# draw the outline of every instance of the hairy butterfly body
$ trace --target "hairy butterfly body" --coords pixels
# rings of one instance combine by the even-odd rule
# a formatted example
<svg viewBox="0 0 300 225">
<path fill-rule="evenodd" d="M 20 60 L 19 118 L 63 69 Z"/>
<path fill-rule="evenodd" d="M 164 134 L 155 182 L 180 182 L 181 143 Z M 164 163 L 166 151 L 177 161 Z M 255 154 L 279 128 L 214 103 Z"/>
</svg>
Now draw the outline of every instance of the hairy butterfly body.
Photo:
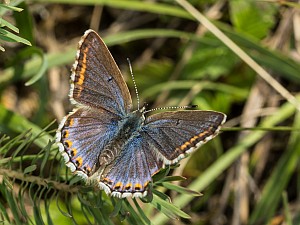
<svg viewBox="0 0 300 225">
<path fill-rule="evenodd" d="M 56 139 L 65 162 L 72 172 L 86 179 L 97 183 L 100 188 L 110 195 L 121 198 L 128 197 L 142 197 L 146 195 L 148 185 L 152 180 L 152 176 L 166 165 L 174 164 L 191 152 L 197 149 L 204 143 L 216 136 L 226 119 L 226 115 L 220 112 L 195 110 L 189 111 L 176 111 L 159 113 L 146 117 L 144 108 L 133 111 L 131 97 L 127 86 L 118 67 L 106 46 L 98 34 L 92 30 L 87 30 L 79 42 L 75 63 L 72 67 L 70 96 L 71 102 L 77 107 L 62 120 L 56 134 Z"/>
</svg>

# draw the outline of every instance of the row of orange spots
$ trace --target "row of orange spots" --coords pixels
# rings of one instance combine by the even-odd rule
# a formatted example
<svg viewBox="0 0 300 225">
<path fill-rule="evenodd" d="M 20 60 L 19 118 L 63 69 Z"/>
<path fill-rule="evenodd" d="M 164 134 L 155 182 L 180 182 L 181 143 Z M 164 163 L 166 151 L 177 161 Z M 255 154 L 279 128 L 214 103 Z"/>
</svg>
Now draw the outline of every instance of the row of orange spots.
<svg viewBox="0 0 300 225">
<path fill-rule="evenodd" d="M 132 188 L 132 183 L 127 183 L 124 187 L 122 182 L 117 182 L 113 188 L 114 189 L 128 190 Z M 135 183 L 134 189 L 137 190 L 142 190 L 143 186 L 139 183 L 137 183 L 136 185 Z M 110 179 L 106 178 L 105 178 L 102 180 L 108 183 L 108 184 L 112 184 L 112 181 Z M 145 181 L 144 188 L 146 188 L 149 182 L 148 180 L 146 183 Z"/>
<path fill-rule="evenodd" d="M 184 151 L 191 145 L 196 141 L 197 141 L 198 138 L 201 138 L 209 133 L 210 133 L 210 132 L 212 128 L 209 128 L 208 131 L 205 131 L 201 133 L 198 135 L 196 135 L 193 137 L 188 141 L 184 143 L 184 144 L 179 147 L 181 148 L 176 148 L 177 152 L 179 150 Z"/>
<path fill-rule="evenodd" d="M 83 51 L 83 55 L 82 64 L 81 64 L 82 66 L 80 71 L 79 72 L 79 77 L 77 82 L 75 82 L 79 85 L 82 85 L 85 77 L 86 65 L 87 58 L 86 58 L 88 50 L 88 47 L 86 47 Z"/>
</svg>

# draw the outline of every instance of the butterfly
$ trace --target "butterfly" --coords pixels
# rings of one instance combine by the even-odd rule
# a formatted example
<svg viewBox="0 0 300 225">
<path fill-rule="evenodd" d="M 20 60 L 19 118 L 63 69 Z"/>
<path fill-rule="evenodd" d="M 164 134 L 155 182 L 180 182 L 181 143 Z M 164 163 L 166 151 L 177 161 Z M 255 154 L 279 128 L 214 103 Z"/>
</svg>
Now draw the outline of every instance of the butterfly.
<svg viewBox="0 0 300 225">
<path fill-rule="evenodd" d="M 147 195 L 147 191 L 153 175 L 166 166 L 174 164 L 217 135 L 222 125 L 226 119 L 226 115 L 220 112 L 195 110 L 167 111 L 146 116 L 145 108 L 134 110 L 129 90 L 116 63 L 104 42 L 94 30 L 87 30 L 79 41 L 76 59 L 71 71 L 71 84 L 69 96 L 71 103 L 75 105 L 75 109 L 63 118 L 56 133 L 56 139 L 61 153 L 67 165 L 72 172 L 80 176 L 85 180 L 91 180 L 95 183 L 109 195 L 120 198 L 131 197 L 143 197 Z"/>
</svg>

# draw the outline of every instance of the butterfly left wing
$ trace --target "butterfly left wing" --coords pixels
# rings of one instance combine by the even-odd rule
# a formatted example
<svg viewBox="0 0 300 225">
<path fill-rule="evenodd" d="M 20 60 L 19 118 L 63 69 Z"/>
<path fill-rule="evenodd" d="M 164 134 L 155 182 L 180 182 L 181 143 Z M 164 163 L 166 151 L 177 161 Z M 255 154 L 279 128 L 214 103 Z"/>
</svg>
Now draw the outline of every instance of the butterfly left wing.
<svg viewBox="0 0 300 225">
<path fill-rule="evenodd" d="M 173 164 L 184 158 L 189 153 L 195 150 L 218 134 L 222 124 L 226 121 L 226 115 L 220 112 L 210 111 L 193 110 L 189 111 L 180 111 L 157 113 L 147 118 L 141 133 L 144 136 L 148 143 L 157 153 L 163 160 L 165 164 Z"/>
<path fill-rule="evenodd" d="M 96 32 L 92 30 L 87 30 L 78 44 L 78 48 L 76 56 L 76 60 L 72 68 L 70 96 L 71 102 L 77 106 L 88 106 L 97 109 L 102 109 L 120 116 L 123 116 L 130 112 L 132 107 L 132 100 L 128 88 L 116 63 L 104 42 Z"/>
<path fill-rule="evenodd" d="M 160 170 L 163 166 L 163 161 L 157 157 L 157 155 L 150 147 L 147 141 L 140 134 L 129 139 L 122 150 L 120 155 L 107 171 L 104 171 L 100 179 L 99 184 L 100 188 L 104 190 L 106 193 L 119 198 L 132 197 L 144 197 L 147 193 L 147 188 L 149 183 L 152 179 L 151 177 Z"/>
</svg>

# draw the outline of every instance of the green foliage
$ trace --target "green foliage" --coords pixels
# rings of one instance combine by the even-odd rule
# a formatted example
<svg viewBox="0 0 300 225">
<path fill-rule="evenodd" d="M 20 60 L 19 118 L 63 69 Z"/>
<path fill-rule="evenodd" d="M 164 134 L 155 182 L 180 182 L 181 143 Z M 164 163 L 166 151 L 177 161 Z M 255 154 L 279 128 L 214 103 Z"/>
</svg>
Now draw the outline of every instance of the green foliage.
<svg viewBox="0 0 300 225">
<path fill-rule="evenodd" d="M 71 176 L 66 169 L 56 148 L 53 148 L 53 141 L 51 141 L 44 147 L 40 150 L 38 154 L 33 155 L 28 152 L 34 142 L 39 143 L 38 139 L 42 138 L 46 134 L 43 130 L 36 136 L 32 135 L 31 131 L 22 133 L 11 140 L 3 135 L 0 141 L 1 167 L 0 171 L 3 177 L 0 187 L 2 197 L 2 201 L 7 203 L 4 205 L 0 205 L 1 210 L 0 215 L 3 220 L 10 223 L 19 224 L 44 224 L 47 220 L 47 224 L 56 224 L 62 220 L 69 224 L 71 221 L 84 224 L 88 223 L 95 224 L 114 224 L 115 221 L 121 221 L 125 219 L 130 224 L 149 224 L 151 223 L 138 204 L 144 204 L 137 200 L 133 200 L 136 210 L 127 199 L 118 199 L 110 198 L 92 186 L 85 186 L 78 177 Z M 162 193 L 154 189 L 151 199 L 151 205 L 171 218 L 189 218 L 189 216 L 171 203 L 168 199 L 161 199 Z M 152 185 L 163 185 L 171 188 L 170 189 L 188 194 L 195 194 L 195 192 L 167 183 L 171 180 L 174 181 L 182 179 L 181 177 L 170 177 Z M 52 211 L 55 204 L 61 215 L 53 216 Z M 157 176 L 163 177 L 166 173 L 163 169 Z M 143 200 L 147 202 L 151 195 Z"/>
<path fill-rule="evenodd" d="M 27 40 L 16 35 L 8 30 L 9 29 L 17 33 L 19 33 L 19 29 L 6 20 L 2 18 L 4 14 L 5 13 L 10 10 L 18 12 L 20 12 L 24 9 L 16 7 L 15 7 L 11 5 L 1 4 L 0 5 L 0 40 L 1 40 L 9 42 L 19 42 L 27 45 L 31 45 L 31 43 Z M 0 49 L 1 51 L 5 51 L 5 50 L 0 44 Z M 14 4 L 21 2 L 19 1 Z"/>
<path fill-rule="evenodd" d="M 275 5 L 267 4 L 260 4 L 259 2 L 252 0 L 245 1 L 241 0 L 234 0 L 230 2 L 230 10 L 231 20 L 236 30 L 247 34 L 258 39 L 265 37 L 273 26 L 275 22 L 274 15 L 277 11 Z"/>
<path fill-rule="evenodd" d="M 33 0 L 30 5 L 23 1 L 11 1 L 10 5 L 0 3 L 0 38 L 6 51 L 1 54 L 0 97 L 0 220 L 8 224 L 172 224 L 174 219 L 190 224 L 212 224 L 221 218 L 231 221 L 241 208 L 237 207 L 239 198 L 238 175 L 241 155 L 248 155 L 249 161 L 243 169 L 248 173 L 242 178 L 247 180 L 249 217 L 245 224 L 267 224 L 277 217 L 286 218 L 286 224 L 299 224 L 300 216 L 298 211 L 293 211 L 293 206 L 299 203 L 299 128 L 299 113 L 286 96 L 281 96 L 274 91 L 274 84 L 269 82 L 267 88 L 255 71 L 244 62 L 232 47 L 225 45 L 224 39 L 213 34 L 210 29 L 199 25 L 191 14 L 173 1 L 158 2 L 117 0 Z M 72 175 L 64 164 L 53 139 L 57 124 L 53 111 L 57 98 L 64 106 L 67 100 L 59 97 L 69 87 L 64 83 L 67 79 L 57 80 L 61 85 L 55 94 L 49 89 L 53 86 L 52 73 L 59 68 L 61 74 L 66 74 L 63 67 L 69 68 L 74 60 L 76 43 L 66 41 L 73 39 L 78 40 L 83 31 L 89 27 L 90 14 L 97 18 L 90 10 L 95 4 L 104 6 L 100 34 L 105 34 L 104 40 L 113 52 L 118 64 L 123 64 L 125 79 L 130 76 L 125 58 L 129 57 L 133 63 L 133 68 L 142 103 L 146 101 L 152 107 L 196 104 L 202 109 L 221 111 L 228 115 L 229 121 L 222 134 L 204 146 L 180 166 L 165 169 L 156 174 L 151 185 L 151 193 L 143 199 L 112 199 L 95 187 L 85 185 L 80 178 Z M 282 36 L 282 45 L 276 47 L 270 40 L 274 40 L 286 11 L 299 8 L 299 3 L 283 2 L 230 0 L 226 6 L 218 6 L 219 1 L 190 1 L 200 12 L 214 9 L 217 13 L 213 24 L 241 49 L 270 73 L 299 102 L 300 63 L 294 55 L 298 55 L 296 29 Z M 36 109 L 29 117 L 21 111 L 29 107 L 21 104 L 21 99 L 30 91 L 37 94 Z M 240 117 L 257 121 L 252 129 L 239 133 L 243 128 L 232 129 L 231 126 L 244 124 Z M 264 138 L 271 138 L 267 156 L 259 151 L 265 147 Z M 16 88 L 17 102 L 12 108 L 11 87 Z M 255 107 L 257 102 L 262 105 L 257 112 L 246 113 L 248 108 Z M 257 89 L 267 92 L 250 102 Z M 4 46 L 9 42 L 18 42 L 34 46 L 12 45 Z M 260 177 L 256 177 L 263 160 L 264 165 Z M 46 36 L 55 46 L 47 45 Z M 130 87 L 134 86 L 128 78 Z M 68 4 L 68 9 L 61 3 Z M 66 112 L 71 107 L 65 106 Z M 103 30 L 107 26 L 112 29 Z M 281 129 L 276 126 L 286 126 Z"/>
</svg>

